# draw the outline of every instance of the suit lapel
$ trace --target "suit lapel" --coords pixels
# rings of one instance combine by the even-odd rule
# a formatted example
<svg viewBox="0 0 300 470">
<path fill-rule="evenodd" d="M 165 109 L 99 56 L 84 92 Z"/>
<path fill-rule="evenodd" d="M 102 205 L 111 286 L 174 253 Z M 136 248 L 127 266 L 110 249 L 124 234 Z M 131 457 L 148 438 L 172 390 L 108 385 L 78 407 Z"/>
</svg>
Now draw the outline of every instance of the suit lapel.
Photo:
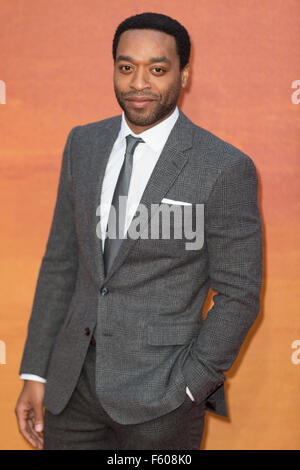
<svg viewBox="0 0 300 470">
<path fill-rule="evenodd" d="M 87 174 L 88 178 L 82 185 L 86 185 L 83 199 L 85 203 L 83 214 L 85 218 L 85 224 L 87 231 L 84 236 L 90 252 L 95 254 L 92 260 L 92 271 L 95 275 L 97 286 L 104 278 L 104 270 L 101 233 L 100 228 L 100 214 L 101 194 L 106 167 L 112 149 L 119 132 L 121 124 L 121 116 L 117 116 L 109 121 L 106 127 L 102 127 L 97 129 L 91 129 L 89 135 L 89 141 L 87 146 L 89 167 Z"/>
<path fill-rule="evenodd" d="M 147 207 L 148 214 L 148 218 L 140 228 L 140 234 L 156 211 L 151 211 L 151 204 L 159 204 L 165 195 L 173 184 L 187 162 L 188 156 L 183 152 L 192 147 L 192 131 L 193 125 L 189 119 L 180 111 L 178 119 L 174 126 L 159 158 L 149 179 L 141 199 L 140 203 Z M 137 239 L 125 238 L 121 245 L 118 253 L 107 275 L 104 279 L 104 272 L 103 255 L 98 259 L 100 266 L 101 278 L 106 282 L 121 265 L 124 261 L 129 252 L 133 247 Z M 110 143 L 105 147 L 108 153 L 103 160 L 101 168 L 101 178 L 99 192 L 101 189 L 106 165 L 112 145 L 110 139 Z M 95 201 L 99 202 L 99 195 Z"/>
</svg>

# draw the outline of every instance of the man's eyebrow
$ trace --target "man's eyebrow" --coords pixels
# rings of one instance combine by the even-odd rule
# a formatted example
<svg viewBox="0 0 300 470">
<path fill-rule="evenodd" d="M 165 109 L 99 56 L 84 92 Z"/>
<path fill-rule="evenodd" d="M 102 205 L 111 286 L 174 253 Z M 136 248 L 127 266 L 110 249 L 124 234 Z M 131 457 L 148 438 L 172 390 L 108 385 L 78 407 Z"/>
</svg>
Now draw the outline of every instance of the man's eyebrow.
<svg viewBox="0 0 300 470">
<path fill-rule="evenodd" d="M 171 62 L 167 57 L 163 56 L 161 57 L 154 57 L 149 59 L 149 62 L 153 63 L 158 62 L 162 62 L 164 63 L 171 64 Z M 117 62 L 123 61 L 134 62 L 133 58 L 131 56 L 119 55 L 117 58 Z"/>
<path fill-rule="evenodd" d="M 122 61 L 127 61 L 132 62 L 133 59 L 129 56 L 120 55 L 119 57 L 118 55 L 117 62 Z"/>
<path fill-rule="evenodd" d="M 154 63 L 155 62 L 163 62 L 169 64 L 171 64 L 171 62 L 167 57 L 163 56 L 161 57 L 155 57 L 150 59 L 150 62 Z"/>
</svg>

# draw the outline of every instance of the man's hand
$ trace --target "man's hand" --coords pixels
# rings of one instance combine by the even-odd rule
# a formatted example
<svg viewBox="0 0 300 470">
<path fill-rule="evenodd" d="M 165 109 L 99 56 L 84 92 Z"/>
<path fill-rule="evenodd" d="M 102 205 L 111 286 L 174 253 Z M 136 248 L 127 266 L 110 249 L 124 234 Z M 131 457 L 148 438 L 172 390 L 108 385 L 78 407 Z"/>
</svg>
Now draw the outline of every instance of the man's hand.
<svg viewBox="0 0 300 470">
<path fill-rule="evenodd" d="M 17 418 L 19 430 L 26 440 L 33 446 L 43 450 L 43 438 L 40 433 L 43 431 L 43 406 L 42 406 L 45 389 L 45 385 L 40 382 L 28 380 L 25 380 L 23 389 L 19 397 L 15 410 Z"/>
</svg>

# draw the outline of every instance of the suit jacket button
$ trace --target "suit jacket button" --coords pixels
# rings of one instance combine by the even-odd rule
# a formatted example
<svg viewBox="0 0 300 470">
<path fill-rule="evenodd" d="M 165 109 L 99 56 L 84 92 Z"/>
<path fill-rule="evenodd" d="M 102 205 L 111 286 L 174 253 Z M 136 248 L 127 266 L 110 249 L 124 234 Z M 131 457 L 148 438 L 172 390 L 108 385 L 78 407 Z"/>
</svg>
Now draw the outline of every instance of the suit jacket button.
<svg viewBox="0 0 300 470">
<path fill-rule="evenodd" d="M 108 294 L 109 290 L 107 287 L 103 287 L 101 290 L 101 294 L 104 295 Z"/>
<path fill-rule="evenodd" d="M 87 326 L 87 328 L 85 328 L 85 333 L 88 337 L 90 334 L 90 330 Z"/>
</svg>

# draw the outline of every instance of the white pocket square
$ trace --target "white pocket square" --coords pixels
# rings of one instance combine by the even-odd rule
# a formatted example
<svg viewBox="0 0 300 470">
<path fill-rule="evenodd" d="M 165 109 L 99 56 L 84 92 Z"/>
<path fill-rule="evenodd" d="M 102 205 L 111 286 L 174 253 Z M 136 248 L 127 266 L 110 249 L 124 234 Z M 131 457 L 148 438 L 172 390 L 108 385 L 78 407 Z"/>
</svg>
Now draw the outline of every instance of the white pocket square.
<svg viewBox="0 0 300 470">
<path fill-rule="evenodd" d="M 192 203 L 181 201 L 175 200 L 164 198 L 163 198 L 161 202 L 163 203 L 182 205 L 192 205 Z"/>
</svg>

